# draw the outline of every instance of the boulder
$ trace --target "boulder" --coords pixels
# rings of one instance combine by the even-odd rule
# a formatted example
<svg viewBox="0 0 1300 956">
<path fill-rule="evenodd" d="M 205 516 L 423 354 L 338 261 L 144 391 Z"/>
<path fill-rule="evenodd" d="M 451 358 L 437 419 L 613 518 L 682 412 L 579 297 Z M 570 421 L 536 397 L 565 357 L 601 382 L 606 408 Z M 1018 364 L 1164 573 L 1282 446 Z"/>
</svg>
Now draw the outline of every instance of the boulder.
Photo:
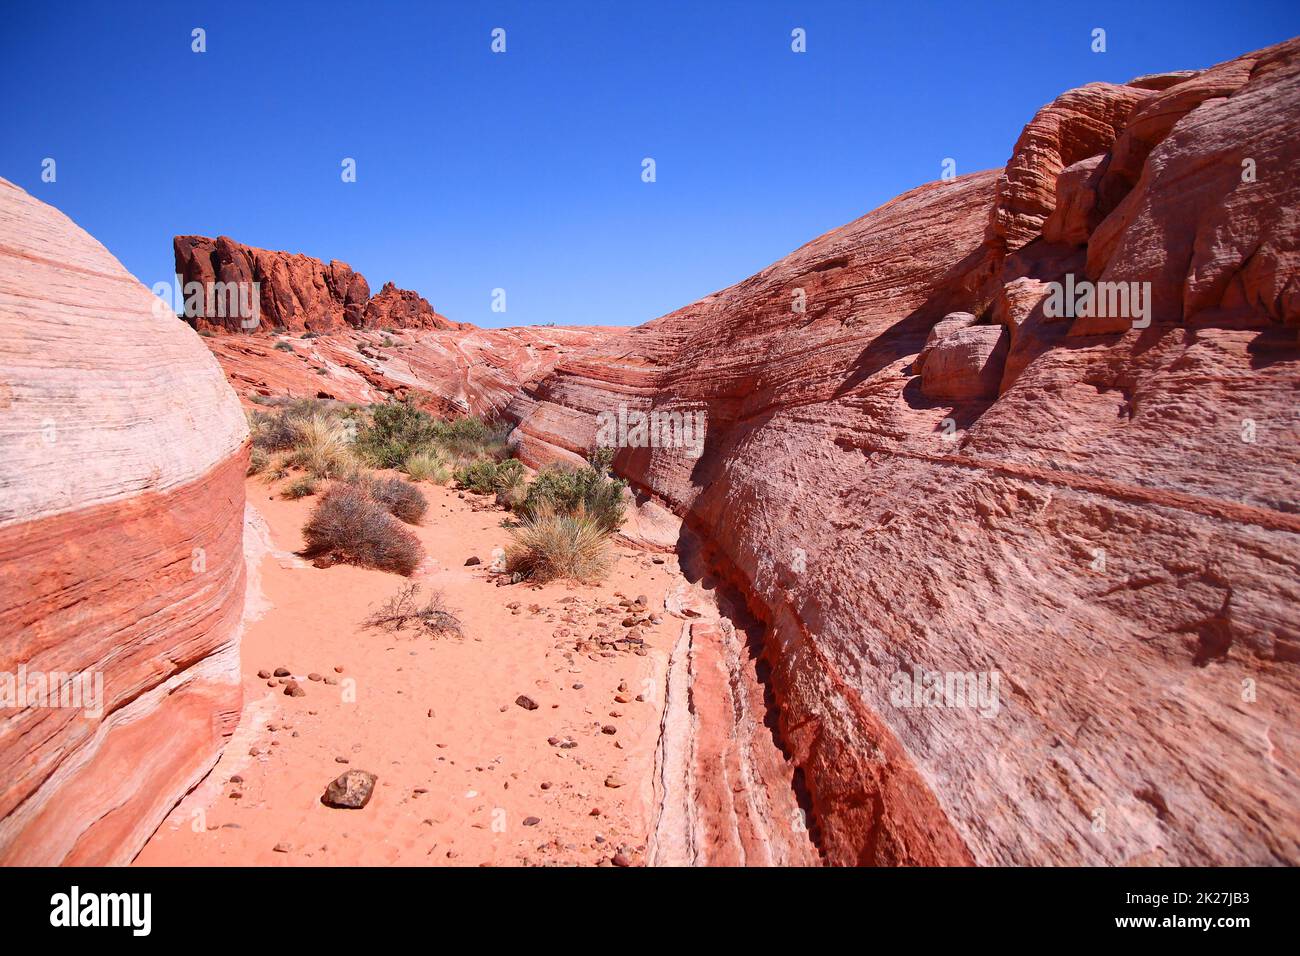
<svg viewBox="0 0 1300 956">
<path fill-rule="evenodd" d="M 926 338 L 924 346 L 913 363 L 912 370 L 914 374 L 922 374 L 926 360 L 933 349 L 941 340 L 955 331 L 975 325 L 978 320 L 974 314 L 967 312 L 954 312 L 945 316 L 932 327 Z"/>
<path fill-rule="evenodd" d="M 928 398 L 963 400 L 991 398 L 997 395 L 1011 336 L 1000 324 L 957 329 L 941 339 L 930 348 L 922 378 L 922 391 Z"/>
<path fill-rule="evenodd" d="M 353 769 L 342 774 L 328 784 L 321 801 L 327 806 L 340 809 L 363 809 L 371 799 L 377 778 L 375 774 L 366 771 Z"/>
</svg>

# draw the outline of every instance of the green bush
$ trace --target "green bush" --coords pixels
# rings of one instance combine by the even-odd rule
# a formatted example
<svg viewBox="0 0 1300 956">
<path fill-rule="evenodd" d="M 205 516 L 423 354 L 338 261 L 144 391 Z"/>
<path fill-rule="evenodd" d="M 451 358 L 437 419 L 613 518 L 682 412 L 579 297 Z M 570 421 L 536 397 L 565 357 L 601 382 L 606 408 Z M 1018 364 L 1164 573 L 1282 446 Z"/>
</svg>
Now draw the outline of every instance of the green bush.
<svg viewBox="0 0 1300 956">
<path fill-rule="evenodd" d="M 277 341 L 273 347 L 277 350 L 288 352 L 294 352 L 293 348 L 287 341 Z"/>
<path fill-rule="evenodd" d="M 588 455 L 587 461 L 591 469 L 601 475 L 610 475 L 613 462 L 616 452 L 616 448 L 605 446 L 593 446 Z"/>
<path fill-rule="evenodd" d="M 317 479 L 309 476 L 305 476 L 297 479 L 282 489 L 281 496 L 288 499 L 298 499 L 316 494 L 317 489 Z"/>
<path fill-rule="evenodd" d="M 493 494 L 496 490 L 497 463 L 485 459 L 476 461 L 468 465 L 457 469 L 455 473 L 455 482 L 460 487 L 481 494 Z"/>
<path fill-rule="evenodd" d="M 580 510 L 607 533 L 617 530 L 622 525 L 624 510 L 623 493 L 627 485 L 623 480 L 609 478 L 590 467 L 579 469 L 553 465 L 542 469 L 529 487 L 519 512 L 526 519 L 535 517 L 548 508 L 559 514 L 574 515 Z"/>
<path fill-rule="evenodd" d="M 411 456 L 433 444 L 437 434 L 437 424 L 434 418 L 410 402 L 388 402 L 371 408 L 371 421 L 359 431 L 357 444 L 358 450 L 378 467 L 398 468 Z"/>
</svg>

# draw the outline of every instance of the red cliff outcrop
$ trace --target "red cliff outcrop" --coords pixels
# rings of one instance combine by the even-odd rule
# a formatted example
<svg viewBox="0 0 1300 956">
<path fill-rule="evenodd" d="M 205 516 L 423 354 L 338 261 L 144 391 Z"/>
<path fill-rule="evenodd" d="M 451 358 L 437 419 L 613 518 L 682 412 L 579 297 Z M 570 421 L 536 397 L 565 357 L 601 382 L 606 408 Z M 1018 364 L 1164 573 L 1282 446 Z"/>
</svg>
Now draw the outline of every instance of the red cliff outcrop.
<svg viewBox="0 0 1300 956">
<path fill-rule="evenodd" d="M 268 397 L 322 397 L 363 404 L 409 398 L 440 415 L 476 414 L 492 416 L 503 410 L 515 396 L 541 379 L 566 355 L 596 345 L 614 332 L 609 328 L 536 326 L 489 330 L 447 320 L 416 293 L 387 283 L 372 298 L 365 278 L 338 261 L 325 262 L 303 255 L 254 249 L 227 238 L 175 237 L 176 270 L 199 313 L 192 317 L 235 389 L 247 404 Z M 240 291 L 251 302 L 253 283 L 257 283 L 258 321 L 251 322 L 238 309 Z"/>
<path fill-rule="evenodd" d="M 435 312 L 428 302 L 417 294 L 387 283 L 373 299 L 366 278 L 338 260 L 326 263 L 305 255 L 266 250 L 243 245 L 227 237 L 176 236 L 173 241 L 177 275 L 181 277 L 183 290 L 196 283 L 202 297 L 183 293 L 195 305 L 186 312 L 200 330 L 272 331 L 328 333 L 350 329 L 385 328 L 455 329 L 460 326 Z M 221 295 L 211 296 L 208 290 L 218 284 L 240 290 L 251 301 L 253 283 L 257 283 L 258 323 L 254 326 L 249 315 L 235 313 Z"/>
<path fill-rule="evenodd" d="M 59 212 L 0 179 L 0 583 L 0 864 L 120 864 L 129 862 L 169 810 L 208 771 L 238 718 L 241 702 L 238 641 L 245 577 L 242 543 L 246 425 L 237 400 L 201 341 L 92 238 Z"/>
<path fill-rule="evenodd" d="M 708 413 L 703 455 L 681 447 L 621 447 L 614 462 L 642 496 L 637 513 L 663 539 L 667 512 L 682 520 L 678 535 L 765 625 L 761 648 L 783 744 L 800 776 L 820 853 L 831 864 L 1300 864 L 1300 623 L 1300 498 L 1297 494 L 1300 290 L 1299 39 L 1206 70 L 1089 86 L 1058 98 L 1027 125 L 1006 168 L 922 186 L 799 249 L 746 281 L 566 359 L 509 408 L 526 462 L 579 458 L 595 441 L 599 413 L 699 409 Z M 724 766 L 679 756 L 675 788 L 710 795 Z M 1088 284 L 1126 307 L 1059 314 L 1060 290 Z M 692 833 L 725 830 L 736 809 L 725 807 L 670 845 L 699 846 Z M 708 752 L 686 738 L 709 731 L 687 713 L 673 753 Z M 700 627 L 693 658 L 720 635 Z M 690 668 L 678 680 L 713 681 Z M 664 806 L 714 806 L 665 798 Z"/>
</svg>

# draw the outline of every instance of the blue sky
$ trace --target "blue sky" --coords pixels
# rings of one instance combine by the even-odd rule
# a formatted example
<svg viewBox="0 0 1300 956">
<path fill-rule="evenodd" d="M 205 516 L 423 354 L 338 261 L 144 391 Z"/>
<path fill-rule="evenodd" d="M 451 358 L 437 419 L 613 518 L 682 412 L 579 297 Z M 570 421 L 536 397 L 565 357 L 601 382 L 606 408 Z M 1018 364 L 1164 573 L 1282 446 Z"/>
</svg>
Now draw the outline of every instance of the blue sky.
<svg viewBox="0 0 1300 956">
<path fill-rule="evenodd" d="M 1124 81 L 1142 73 L 1206 66 L 1300 33 L 1300 6 L 1290 2 L 1071 3 L 681 2 L 355 2 L 306 5 L 262 2 L 69 3 L 46 0 L 8 7 L 0 34 L 0 87 L 5 95 L 0 174 L 72 216 L 147 284 L 171 279 L 174 233 L 225 234 L 252 245 L 344 260 L 366 275 L 375 291 L 387 279 L 419 292 L 450 318 L 482 324 L 639 324 L 744 278 L 795 247 L 938 175 L 945 156 L 963 173 L 1003 165 L 1024 122 L 1059 92 L 1092 80 Z M 807 53 L 792 53 L 790 33 L 799 26 L 807 32 Z M 207 53 L 191 52 L 192 28 L 207 30 Z M 1090 51 L 1092 28 L 1107 30 L 1107 52 Z M 505 28 L 507 53 L 491 53 L 491 30 Z M 340 181 L 344 156 L 357 160 L 357 182 Z M 492 289 L 506 289 L 507 313 L 491 312 Z M 57 182 L 40 181 L 45 156 L 57 161 Z M 641 181 L 645 156 L 656 160 L 657 182 Z"/>
</svg>

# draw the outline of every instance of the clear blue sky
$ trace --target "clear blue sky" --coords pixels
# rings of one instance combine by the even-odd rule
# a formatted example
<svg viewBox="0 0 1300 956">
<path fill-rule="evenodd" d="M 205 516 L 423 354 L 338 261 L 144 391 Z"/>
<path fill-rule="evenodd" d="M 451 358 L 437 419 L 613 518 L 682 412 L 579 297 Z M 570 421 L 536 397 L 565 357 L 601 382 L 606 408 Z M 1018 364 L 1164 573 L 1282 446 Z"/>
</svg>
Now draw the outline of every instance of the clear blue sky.
<svg viewBox="0 0 1300 956">
<path fill-rule="evenodd" d="M 387 279 L 422 293 L 445 315 L 480 324 L 639 324 L 743 278 L 801 244 L 938 175 L 943 157 L 955 157 L 959 173 L 1003 165 L 1021 128 L 1038 107 L 1071 86 L 1165 70 L 1204 67 L 1300 33 L 1300 4 L 1289 2 L 1070 3 L 784 2 L 362 2 L 303 4 L 256 2 L 44 2 L 7 5 L 0 33 L 0 87 L 4 92 L 0 174 L 61 209 L 100 240 L 149 286 L 172 276 L 171 236 L 178 233 L 225 234 L 249 244 L 347 261 L 377 288 Z M 489 51 L 492 28 L 507 29 L 507 53 Z M 808 53 L 791 53 L 790 31 L 806 28 Z M 1092 28 L 1107 29 L 1107 53 L 1090 52 Z M 193 27 L 207 29 L 207 53 L 190 52 Z M 489 311 L 494 287 L 507 289 L 507 313 Z M 356 158 L 358 182 L 340 181 L 342 158 Z M 43 158 L 57 160 L 57 183 L 40 181 Z M 657 162 L 657 183 L 641 182 L 641 160 Z"/>
</svg>

